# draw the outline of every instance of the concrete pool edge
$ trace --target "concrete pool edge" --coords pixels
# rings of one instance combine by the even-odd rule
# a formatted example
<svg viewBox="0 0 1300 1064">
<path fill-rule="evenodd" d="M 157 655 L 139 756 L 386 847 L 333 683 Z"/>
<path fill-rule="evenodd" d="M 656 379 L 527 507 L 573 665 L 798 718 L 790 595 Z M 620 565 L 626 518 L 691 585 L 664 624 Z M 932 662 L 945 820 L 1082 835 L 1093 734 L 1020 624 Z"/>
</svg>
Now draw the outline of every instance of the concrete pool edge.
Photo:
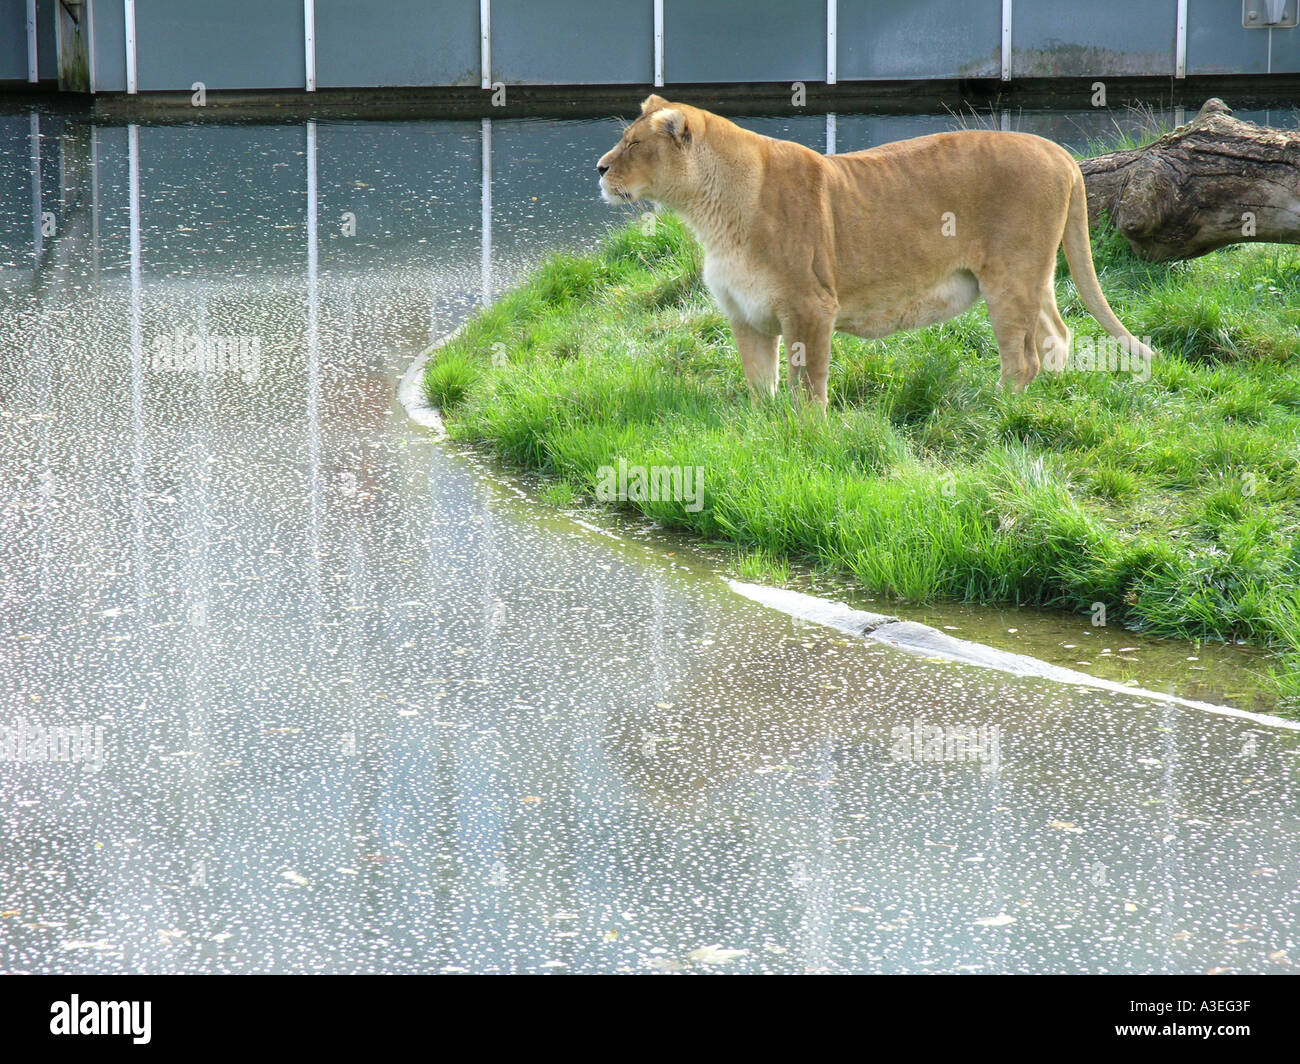
<svg viewBox="0 0 1300 1064">
<path fill-rule="evenodd" d="M 1166 703 L 1293 731 L 1300 731 L 1300 722 L 1117 683 L 1031 657 L 954 637 L 928 625 L 852 608 L 845 604 L 792 590 L 746 583 L 722 577 L 733 592 L 768 608 L 866 640 L 871 640 L 912 653 L 1022 676 L 1032 677 Z M 462 325 L 433 343 L 412 361 L 398 383 L 397 397 L 409 418 L 441 440 L 447 436 L 440 410 L 430 403 L 423 387 L 423 372 L 438 350 L 462 331 Z"/>
<path fill-rule="evenodd" d="M 1028 656 L 957 638 L 928 625 L 855 609 L 845 604 L 792 590 L 723 579 L 733 592 L 768 608 L 863 639 L 878 642 L 907 652 L 1026 677 L 1038 678 L 1138 698 L 1147 699 L 1293 731 L 1300 731 L 1300 722 L 1117 683 Z"/>
<path fill-rule="evenodd" d="M 445 438 L 446 430 L 439 409 L 430 404 L 423 386 L 423 374 L 429 362 L 439 349 L 460 333 L 465 326 L 462 325 L 433 342 L 415 358 L 399 380 L 396 396 L 409 418 L 417 424 L 429 430 L 439 439 Z"/>
</svg>

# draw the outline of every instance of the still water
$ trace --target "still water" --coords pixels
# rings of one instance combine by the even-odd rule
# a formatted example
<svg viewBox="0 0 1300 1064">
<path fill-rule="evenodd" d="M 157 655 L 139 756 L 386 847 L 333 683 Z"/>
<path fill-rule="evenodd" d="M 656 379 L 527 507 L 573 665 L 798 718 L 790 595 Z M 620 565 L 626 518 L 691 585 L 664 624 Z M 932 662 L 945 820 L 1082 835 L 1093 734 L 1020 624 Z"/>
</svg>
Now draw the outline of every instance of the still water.
<svg viewBox="0 0 1300 1064">
<path fill-rule="evenodd" d="M 1291 971 L 1300 954 L 1300 733 L 1282 727 L 920 659 L 807 625 L 732 594 L 710 559 L 670 541 L 551 510 L 465 452 L 431 441 L 394 403 L 395 382 L 414 356 L 551 248 L 589 246 L 619 216 L 597 201 L 591 164 L 618 136 L 613 120 L 101 126 L 73 113 L 0 113 L 0 713 L 0 970 L 24 972 Z M 954 125 L 951 116 L 748 120 L 753 129 L 847 150 Z M 1095 114 L 1017 116 L 1011 124 L 1080 145 L 1112 127 Z M 975 727 L 975 747 L 921 741 Z M 74 760 L 46 760 L 51 734 Z"/>
</svg>

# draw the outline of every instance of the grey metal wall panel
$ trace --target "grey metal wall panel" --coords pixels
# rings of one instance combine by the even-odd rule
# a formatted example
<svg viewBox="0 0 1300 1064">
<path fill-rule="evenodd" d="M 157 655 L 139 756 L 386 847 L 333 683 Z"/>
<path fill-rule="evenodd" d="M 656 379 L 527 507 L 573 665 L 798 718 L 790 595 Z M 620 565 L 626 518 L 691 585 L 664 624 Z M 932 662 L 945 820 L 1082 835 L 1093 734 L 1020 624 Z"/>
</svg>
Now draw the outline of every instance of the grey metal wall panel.
<svg viewBox="0 0 1300 1064">
<path fill-rule="evenodd" d="M 1268 58 L 1268 31 L 1246 30 L 1241 23 L 1241 0 L 1188 0 L 1188 19 L 1187 72 L 1191 74 L 1237 73 L 1266 73 Z"/>
<path fill-rule="evenodd" d="M 222 4 L 176 3 L 172 0 L 136 0 L 139 90 L 188 90 L 194 82 L 201 82 L 209 89 L 248 89 L 303 88 L 305 77 L 304 13 L 302 0 L 224 0 Z"/>
<path fill-rule="evenodd" d="M 824 80 L 826 68 L 826 17 L 824 0 L 713 0 L 707 4 L 691 0 L 665 0 L 665 77 L 666 83 Z"/>
<path fill-rule="evenodd" d="M 27 80 L 27 43 L 25 26 L 26 12 L 25 0 L 0 0 L 0 80 Z"/>
<path fill-rule="evenodd" d="M 904 79 L 968 77 L 998 77 L 1001 69 L 1001 4 L 995 0 L 917 0 L 911 3 L 899 3 L 894 0 L 839 0 L 838 57 L 839 80 Z"/>
<path fill-rule="evenodd" d="M 1151 75 L 1172 75 L 1174 71 L 1177 12 L 1176 0 L 1091 0 L 1086 4 L 1068 4 L 1055 0 L 1015 0 L 1013 18 L 1012 77 Z"/>
<path fill-rule="evenodd" d="M 188 90 L 196 80 L 213 89 L 249 90 L 304 87 L 302 0 L 226 0 L 222 4 L 137 0 L 139 82 L 142 90 Z M 475 85 L 479 78 L 479 4 L 474 0 L 317 0 L 317 68 L 320 87 Z M 653 0 L 493 0 L 493 77 L 509 84 L 646 84 L 653 78 Z M 826 73 L 826 0 L 665 0 L 665 71 L 668 84 L 687 82 L 823 81 Z M 837 67 L 840 81 L 906 78 L 997 77 L 1001 67 L 1001 3 L 994 0 L 839 0 Z M 1014 0 L 1013 77 L 1168 75 L 1174 70 L 1177 0 L 1091 0 L 1084 6 L 1052 0 Z M 1300 30 L 1243 30 L 1240 0 L 1189 0 L 1188 74 L 1300 73 Z M 93 29 L 93 89 L 102 92 L 127 88 L 122 0 L 87 0 Z M 0 81 L 26 79 L 25 0 L 0 0 Z M 55 31 L 57 0 L 38 0 L 41 77 L 57 78 Z"/>
<path fill-rule="evenodd" d="M 1271 50 L 1270 73 L 1300 73 L 1300 27 L 1272 31 L 1270 46 Z"/>
<path fill-rule="evenodd" d="M 366 0 L 316 0 L 316 47 L 318 86 L 323 87 L 474 85 L 480 81 L 479 6 L 472 0 L 385 0 L 381 9 Z"/>
<path fill-rule="evenodd" d="M 492 0 L 492 54 L 493 78 L 511 84 L 589 84 L 648 83 L 653 80 L 653 5 L 651 0 L 552 0 L 544 5 L 532 0 Z"/>
<path fill-rule="evenodd" d="M 126 88 L 125 36 L 123 4 L 117 0 L 88 0 L 92 25 L 92 35 L 90 45 L 93 51 L 91 58 L 92 92 L 123 92 Z"/>
<path fill-rule="evenodd" d="M 1261 74 L 1300 71 L 1300 29 L 1248 30 L 1242 26 L 1240 0 L 1188 0 L 1188 74 L 1215 74 L 1238 73 Z"/>
<path fill-rule="evenodd" d="M 56 18 L 58 0 L 37 0 L 38 68 L 38 75 L 41 81 L 58 81 L 57 26 Z"/>
<path fill-rule="evenodd" d="M 27 81 L 28 67 L 26 19 L 26 0 L 0 0 L 0 80 Z M 37 0 L 37 27 L 38 77 L 42 80 L 58 81 L 56 20 L 57 0 Z"/>
</svg>

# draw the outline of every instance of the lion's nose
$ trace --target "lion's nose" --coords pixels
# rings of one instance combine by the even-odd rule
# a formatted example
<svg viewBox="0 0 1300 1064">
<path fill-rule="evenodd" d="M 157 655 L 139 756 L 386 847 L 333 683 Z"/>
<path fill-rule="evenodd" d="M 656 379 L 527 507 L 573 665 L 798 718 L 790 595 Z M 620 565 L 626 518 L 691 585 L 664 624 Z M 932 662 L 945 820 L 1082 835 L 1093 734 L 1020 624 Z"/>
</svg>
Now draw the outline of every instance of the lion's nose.
<svg viewBox="0 0 1300 1064">
<path fill-rule="evenodd" d="M 604 164 L 598 163 L 596 168 L 599 176 L 603 177 L 609 170 L 609 166 Z"/>
</svg>

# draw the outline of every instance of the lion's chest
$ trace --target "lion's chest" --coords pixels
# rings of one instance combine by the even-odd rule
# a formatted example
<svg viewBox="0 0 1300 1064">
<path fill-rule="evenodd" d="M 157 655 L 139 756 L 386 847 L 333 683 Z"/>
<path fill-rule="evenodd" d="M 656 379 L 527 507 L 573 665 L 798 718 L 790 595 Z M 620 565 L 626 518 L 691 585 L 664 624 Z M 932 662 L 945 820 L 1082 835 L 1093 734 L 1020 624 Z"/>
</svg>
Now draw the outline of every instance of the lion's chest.
<svg viewBox="0 0 1300 1064">
<path fill-rule="evenodd" d="M 774 300 L 770 285 L 754 270 L 737 257 L 724 254 L 706 253 L 703 276 L 706 286 L 725 315 L 730 319 L 743 321 L 758 332 L 774 336 L 780 332 L 780 325 L 775 312 Z"/>
</svg>

